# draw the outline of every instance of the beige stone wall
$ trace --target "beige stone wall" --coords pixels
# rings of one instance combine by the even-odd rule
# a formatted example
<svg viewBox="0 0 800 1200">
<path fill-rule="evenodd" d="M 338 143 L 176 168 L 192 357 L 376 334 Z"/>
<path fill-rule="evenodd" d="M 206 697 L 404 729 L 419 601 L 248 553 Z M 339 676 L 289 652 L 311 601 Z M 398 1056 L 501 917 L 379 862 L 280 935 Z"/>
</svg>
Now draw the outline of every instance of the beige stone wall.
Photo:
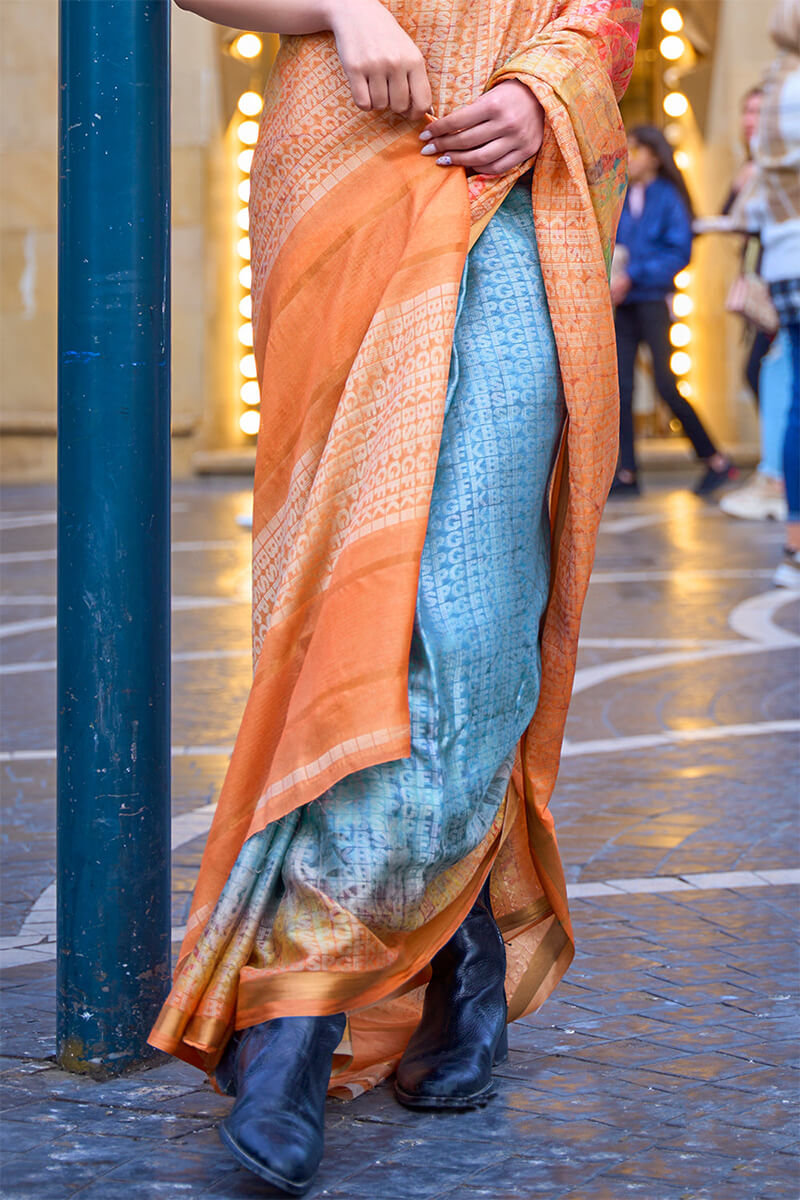
<svg viewBox="0 0 800 1200">
<path fill-rule="evenodd" d="M 58 0 L 2 0 L 0 50 L 0 266 L 2 270 L 2 308 L 0 312 L 0 469 L 4 480 L 54 478 L 55 466 L 56 373 L 57 157 L 57 58 Z M 223 439 L 224 423 L 216 427 L 215 416 L 231 394 L 232 380 L 220 380 L 218 357 L 230 361 L 219 340 L 223 297 L 219 289 L 221 173 L 224 169 L 220 54 L 216 28 L 174 7 L 173 18 L 173 454 L 176 472 L 187 473 L 194 448 Z"/>
<path fill-rule="evenodd" d="M 2 306 L 0 310 L 0 430 L 2 434 L 0 465 L 4 479 L 16 475 L 52 478 L 55 464 L 56 268 L 57 237 L 57 0 L 2 0 L 0 48 L 0 276 L 2 280 Z"/>
</svg>

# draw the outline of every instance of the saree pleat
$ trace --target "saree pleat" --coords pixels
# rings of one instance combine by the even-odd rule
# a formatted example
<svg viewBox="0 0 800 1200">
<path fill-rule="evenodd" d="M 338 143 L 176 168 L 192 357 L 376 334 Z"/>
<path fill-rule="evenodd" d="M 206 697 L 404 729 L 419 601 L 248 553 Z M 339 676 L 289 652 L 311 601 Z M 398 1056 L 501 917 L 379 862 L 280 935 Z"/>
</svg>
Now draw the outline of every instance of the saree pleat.
<svg viewBox="0 0 800 1200">
<path fill-rule="evenodd" d="M 624 138 L 616 104 L 631 67 L 640 5 L 619 0 L 566 0 L 519 5 L 509 0 L 409 0 L 388 5 L 421 46 L 434 86 L 436 112 L 450 110 L 506 76 L 521 79 L 539 96 L 547 115 L 545 141 L 534 166 L 532 196 L 541 273 L 540 311 L 554 337 L 568 418 L 551 490 L 551 585 L 525 615 L 513 617 L 526 686 L 508 745 L 495 738 L 490 784 L 517 750 L 510 781 L 488 824 L 478 818 L 488 779 L 464 790 L 473 831 L 457 849 L 458 861 L 418 878 L 415 898 L 359 956 L 341 952 L 354 930 L 340 914 L 317 946 L 338 945 L 333 961 L 312 954 L 296 937 L 316 886 L 305 877 L 303 902 L 284 923 L 310 818 L 329 795 L 356 809 L 373 794 L 354 785 L 362 773 L 415 761 L 414 656 L 420 642 L 426 532 L 435 512 L 434 480 L 457 387 L 447 387 L 462 364 L 456 319 L 467 251 L 479 251 L 516 179 L 530 163 L 498 180 L 438 169 L 419 155 L 417 132 L 400 119 L 355 111 L 329 35 L 285 40 L 271 81 L 253 167 L 251 211 L 255 339 L 263 406 L 254 498 L 254 682 L 202 864 L 173 989 L 150 1039 L 154 1044 L 212 1070 L 229 1029 L 279 1014 L 348 1011 L 350 1029 L 334 1076 L 339 1088 L 353 1093 L 387 1074 L 417 1020 L 426 964 L 464 917 L 491 868 L 494 906 L 508 946 L 508 991 L 511 1017 L 539 1007 L 573 955 L 565 886 L 548 801 L 554 785 L 596 532 L 615 461 L 616 387 L 613 329 L 606 271 L 624 187 Z M 281 862 L 282 894 L 245 906 L 247 930 L 258 929 L 245 964 L 220 973 L 213 1003 L 198 1017 L 193 968 L 242 850 L 282 817 L 302 811 Z M 489 675 L 500 686 L 518 647 L 506 645 Z M 233 937 L 221 960 L 239 963 L 248 939 Z M 524 358 L 514 345 L 500 357 L 505 367 Z M 328 873 L 313 902 L 323 895 L 337 891 Z M 531 553 L 542 519 L 526 526 Z M 469 737 L 456 754 L 471 763 Z M 531 446 L 527 471 L 542 457 Z"/>
</svg>

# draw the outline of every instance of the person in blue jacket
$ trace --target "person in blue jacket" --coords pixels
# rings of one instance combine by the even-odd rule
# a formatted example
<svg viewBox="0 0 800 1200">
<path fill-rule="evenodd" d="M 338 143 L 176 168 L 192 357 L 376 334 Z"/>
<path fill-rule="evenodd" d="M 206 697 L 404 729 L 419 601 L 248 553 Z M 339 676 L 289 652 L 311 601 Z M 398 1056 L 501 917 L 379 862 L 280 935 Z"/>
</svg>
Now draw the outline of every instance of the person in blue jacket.
<svg viewBox="0 0 800 1200">
<path fill-rule="evenodd" d="M 639 125 L 629 133 L 629 188 L 620 222 L 617 241 L 625 264 L 622 271 L 613 271 L 611 285 L 615 312 L 620 388 L 620 448 L 617 474 L 611 489 L 612 495 L 639 494 L 634 442 L 633 411 L 634 368 L 639 345 L 644 341 L 651 351 L 655 381 L 659 393 L 683 427 L 705 469 L 694 490 L 699 494 L 709 494 L 736 473 L 731 460 L 717 449 L 692 406 L 679 393 L 670 366 L 671 349 L 669 335 L 671 319 L 666 297 L 674 290 L 674 276 L 690 263 L 693 213 L 691 200 L 666 138 L 655 126 Z"/>
</svg>

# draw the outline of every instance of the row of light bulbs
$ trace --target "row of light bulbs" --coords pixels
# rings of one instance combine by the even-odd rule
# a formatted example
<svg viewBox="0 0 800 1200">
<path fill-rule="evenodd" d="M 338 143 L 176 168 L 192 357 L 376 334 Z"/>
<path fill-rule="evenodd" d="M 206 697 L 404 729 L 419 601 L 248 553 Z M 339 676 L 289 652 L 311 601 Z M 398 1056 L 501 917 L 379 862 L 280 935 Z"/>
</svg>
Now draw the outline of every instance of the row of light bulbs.
<svg viewBox="0 0 800 1200">
<path fill-rule="evenodd" d="M 675 292 L 672 303 L 673 320 L 669 335 L 673 351 L 670 360 L 670 367 L 677 380 L 676 386 L 680 394 L 687 400 L 692 396 L 692 385 L 686 377 L 691 372 L 692 360 L 689 349 L 692 338 L 692 330 L 686 319 L 693 313 L 694 303 L 687 291 L 692 281 L 691 272 L 687 269 L 678 273 L 674 280 Z M 660 20 L 664 33 L 659 48 L 662 58 L 670 63 L 675 63 L 686 54 L 687 45 L 682 33 L 684 25 L 683 16 L 677 7 L 668 7 L 662 12 Z M 689 111 L 689 100 L 683 92 L 674 89 L 667 92 L 663 99 L 663 108 L 666 115 L 674 120 L 684 117 Z M 686 171 L 692 162 L 686 150 L 678 148 L 675 152 L 675 161 L 680 170 Z M 675 126 L 672 132 L 680 137 L 680 128 Z"/>
<path fill-rule="evenodd" d="M 259 410 L 260 396 L 253 345 L 251 248 L 249 234 L 250 175 L 254 151 L 259 132 L 258 117 L 263 106 L 262 97 L 255 91 L 247 90 L 240 95 L 237 104 L 239 119 L 236 129 L 236 136 L 239 146 L 236 156 L 237 172 L 236 196 L 240 206 L 236 213 L 236 222 L 239 235 L 236 246 L 238 261 L 238 280 L 241 295 L 237 306 L 240 322 L 237 333 L 240 358 L 238 366 L 240 380 L 239 395 L 244 408 L 237 419 L 239 428 L 246 436 L 256 436 L 260 423 Z M 256 60 L 263 50 L 263 39 L 254 33 L 243 33 L 231 44 L 234 55 L 246 61 Z"/>
</svg>

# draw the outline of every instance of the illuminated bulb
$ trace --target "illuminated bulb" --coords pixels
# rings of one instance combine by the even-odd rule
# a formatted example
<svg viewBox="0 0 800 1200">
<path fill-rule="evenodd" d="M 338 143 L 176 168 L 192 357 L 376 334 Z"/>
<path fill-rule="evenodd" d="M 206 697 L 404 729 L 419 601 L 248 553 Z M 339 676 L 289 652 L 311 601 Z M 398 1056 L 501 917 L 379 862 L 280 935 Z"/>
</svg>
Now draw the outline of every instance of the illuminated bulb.
<svg viewBox="0 0 800 1200">
<path fill-rule="evenodd" d="M 685 399 L 691 399 L 693 392 L 692 386 L 688 380 L 682 379 L 676 383 L 677 392 Z"/>
<path fill-rule="evenodd" d="M 249 146 L 255 145 L 257 141 L 259 128 L 257 122 L 250 120 L 241 121 L 237 128 L 237 135 L 240 141 Z"/>
<path fill-rule="evenodd" d="M 674 122 L 670 122 L 664 127 L 663 132 L 665 137 L 672 147 L 676 145 L 684 138 L 684 132 L 681 126 Z"/>
<path fill-rule="evenodd" d="M 241 344 L 247 347 L 252 347 L 254 342 L 253 333 L 253 328 L 252 323 L 248 322 L 239 327 L 238 333 L 238 337 Z"/>
<path fill-rule="evenodd" d="M 244 288 L 248 290 L 251 288 L 252 280 L 252 271 L 250 266 L 245 266 L 240 269 L 238 277 L 240 285 Z"/>
<path fill-rule="evenodd" d="M 666 9 L 661 16 L 661 26 L 669 33 L 678 33 L 683 27 L 684 22 L 681 14 L 676 8 L 672 7 Z"/>
<path fill-rule="evenodd" d="M 691 274 L 688 269 L 684 269 L 674 276 L 674 284 L 677 289 L 685 289 L 689 287 L 691 282 Z"/>
<path fill-rule="evenodd" d="M 249 261 L 251 256 L 251 252 L 250 241 L 248 237 L 242 237 L 237 244 L 237 252 L 240 258 Z"/>
<path fill-rule="evenodd" d="M 245 149 L 239 153 L 237 160 L 237 164 L 239 168 L 243 173 L 247 174 L 250 172 L 254 153 L 252 149 Z"/>
<path fill-rule="evenodd" d="M 694 304 L 691 298 L 684 293 L 680 293 L 673 298 L 673 310 L 676 317 L 680 318 L 684 318 L 688 316 L 693 312 Z"/>
<path fill-rule="evenodd" d="M 250 436 L 256 435 L 259 431 L 260 421 L 259 413 L 253 409 L 249 409 L 240 416 L 239 421 L 239 425 L 242 432 Z"/>
<path fill-rule="evenodd" d="M 239 111 L 245 116 L 252 117 L 260 113 L 263 106 L 263 102 L 261 97 L 257 92 L 249 91 L 244 93 L 239 97 L 238 104 Z"/>
<path fill-rule="evenodd" d="M 242 317 L 249 321 L 252 317 L 252 299 L 249 295 L 242 298 L 239 303 L 239 311 Z"/>
<path fill-rule="evenodd" d="M 237 214 L 237 223 L 240 229 L 246 232 L 249 228 L 249 213 L 247 208 L 241 208 Z"/>
<path fill-rule="evenodd" d="M 684 351 L 677 351 L 670 357 L 670 367 L 674 375 L 685 375 L 691 370 L 692 362 L 690 355 Z"/>
<path fill-rule="evenodd" d="M 246 354 L 240 360 L 239 365 L 239 369 L 242 375 L 247 378 L 254 379 L 257 375 L 255 356 L 252 354 Z"/>
<path fill-rule="evenodd" d="M 689 154 L 683 150 L 677 150 L 674 155 L 676 165 L 683 172 L 687 171 L 692 163 Z"/>
<path fill-rule="evenodd" d="M 249 203 L 250 193 L 250 182 L 248 178 L 240 182 L 237 189 L 237 194 L 240 200 L 245 204 Z"/>
<path fill-rule="evenodd" d="M 662 57 L 670 61 L 675 61 L 681 58 L 685 51 L 686 46 L 684 40 L 680 36 L 674 35 L 670 35 L 662 39 L 659 47 Z"/>
<path fill-rule="evenodd" d="M 676 323 L 671 326 L 670 333 L 670 341 L 673 347 L 678 348 L 684 348 L 690 343 L 692 334 L 689 326 L 683 323 Z"/>
<path fill-rule="evenodd" d="M 248 59 L 257 57 L 261 53 L 262 47 L 262 41 L 256 34 L 246 33 L 239 36 L 234 43 L 234 47 L 237 53 L 242 57 Z"/>
<path fill-rule="evenodd" d="M 676 118 L 683 116 L 688 111 L 689 105 L 687 97 L 681 92 L 674 91 L 667 94 L 664 98 L 663 103 L 663 107 L 668 116 Z"/>
<path fill-rule="evenodd" d="M 258 405 L 260 401 L 260 393 L 258 383 L 254 380 L 249 380 L 241 386 L 240 391 L 241 400 L 247 405 L 252 406 Z"/>
</svg>

